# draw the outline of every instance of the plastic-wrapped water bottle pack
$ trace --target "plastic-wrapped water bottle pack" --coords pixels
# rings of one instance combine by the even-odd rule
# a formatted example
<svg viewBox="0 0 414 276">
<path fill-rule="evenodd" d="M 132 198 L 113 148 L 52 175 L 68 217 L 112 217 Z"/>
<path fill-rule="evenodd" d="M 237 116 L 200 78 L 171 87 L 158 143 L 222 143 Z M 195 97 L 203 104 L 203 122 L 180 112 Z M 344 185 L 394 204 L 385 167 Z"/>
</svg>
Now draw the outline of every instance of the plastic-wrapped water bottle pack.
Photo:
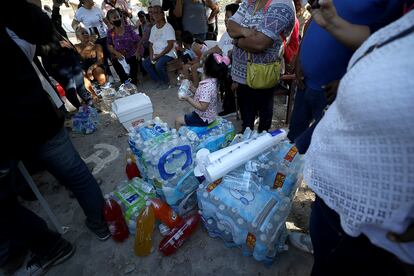
<svg viewBox="0 0 414 276">
<path fill-rule="evenodd" d="M 286 250 L 285 240 L 287 236 L 285 222 L 290 210 L 294 195 L 301 181 L 302 165 L 302 159 L 295 146 L 286 141 L 281 141 L 267 151 L 246 162 L 220 179 L 212 183 L 205 182 L 199 185 L 197 192 L 199 209 L 205 226 L 212 237 L 220 237 L 224 241 L 226 246 L 231 247 L 235 246 L 240 247 L 245 255 L 251 255 L 257 260 L 269 264 L 273 262 L 277 253 Z M 236 137 L 234 143 L 245 141 L 263 135 L 248 129 L 244 134 Z"/>
<path fill-rule="evenodd" d="M 195 191 L 200 183 L 194 174 L 194 157 L 198 148 L 207 146 L 213 151 L 221 148 L 227 146 L 234 136 L 234 126 L 229 122 L 220 118 L 207 127 L 202 128 L 182 127 L 178 132 L 174 129 L 170 129 L 167 124 L 157 117 L 152 120 L 144 122 L 137 127 L 130 129 L 128 142 L 132 151 L 137 157 L 137 164 L 144 179 L 155 187 L 158 195 L 168 203 L 178 214 L 183 215 L 197 206 L 196 195 Z"/>
</svg>

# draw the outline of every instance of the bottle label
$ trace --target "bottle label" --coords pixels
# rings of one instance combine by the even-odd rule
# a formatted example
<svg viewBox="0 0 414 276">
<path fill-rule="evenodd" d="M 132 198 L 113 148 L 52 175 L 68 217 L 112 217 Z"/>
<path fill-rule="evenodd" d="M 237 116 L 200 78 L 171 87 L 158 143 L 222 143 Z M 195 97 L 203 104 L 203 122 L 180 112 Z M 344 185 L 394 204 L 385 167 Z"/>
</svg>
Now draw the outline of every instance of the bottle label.
<svg viewBox="0 0 414 276">
<path fill-rule="evenodd" d="M 274 189 L 281 188 L 283 187 L 284 182 L 286 178 L 286 175 L 280 172 L 278 172 L 275 177 L 275 178 L 273 186 Z"/>
<path fill-rule="evenodd" d="M 251 233 L 249 232 L 246 238 L 246 244 L 250 250 L 253 250 L 255 246 L 256 241 L 256 237 Z"/>
<path fill-rule="evenodd" d="M 207 189 L 206 187 L 207 192 L 211 192 L 212 191 L 222 182 L 222 178 L 221 178 L 217 180 L 207 186 Z"/>
<path fill-rule="evenodd" d="M 289 162 L 292 162 L 296 155 L 297 155 L 298 151 L 297 147 L 296 146 L 292 146 L 288 152 L 285 156 L 284 159 Z"/>
</svg>

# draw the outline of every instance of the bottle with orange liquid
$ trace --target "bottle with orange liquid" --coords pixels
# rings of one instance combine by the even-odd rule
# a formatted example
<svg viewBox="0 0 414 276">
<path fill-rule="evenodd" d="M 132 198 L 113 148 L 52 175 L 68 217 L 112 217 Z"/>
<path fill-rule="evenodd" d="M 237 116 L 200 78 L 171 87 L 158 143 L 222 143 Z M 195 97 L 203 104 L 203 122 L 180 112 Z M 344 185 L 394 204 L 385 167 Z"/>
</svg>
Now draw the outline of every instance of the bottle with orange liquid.
<svg viewBox="0 0 414 276">
<path fill-rule="evenodd" d="M 127 159 L 126 172 L 127 176 L 129 180 L 130 180 L 135 177 L 137 177 L 141 178 L 141 174 L 135 162 L 134 162 L 129 158 Z"/>
<path fill-rule="evenodd" d="M 149 200 L 151 202 L 154 209 L 155 217 L 169 228 L 171 229 L 177 227 L 181 224 L 182 220 L 182 219 L 174 210 L 173 211 L 169 205 L 160 199 L 156 198 L 153 198 Z"/>
<path fill-rule="evenodd" d="M 103 211 L 105 219 L 107 223 L 112 236 L 112 239 L 116 241 L 121 242 L 128 238 L 129 234 L 128 228 L 121 208 L 117 202 L 109 198 L 109 195 L 105 195 L 105 203 Z"/>
<path fill-rule="evenodd" d="M 155 221 L 154 209 L 153 208 L 150 201 L 146 201 L 146 206 L 139 215 L 137 219 L 136 226 L 136 232 L 134 248 L 135 254 L 138 256 L 146 256 L 151 253 L 152 243 L 152 238 L 154 229 Z"/>
<path fill-rule="evenodd" d="M 166 256 L 173 254 L 178 248 L 182 246 L 185 241 L 194 233 L 198 225 L 200 218 L 200 214 L 195 214 L 184 218 L 182 221 L 180 226 L 171 230 L 170 234 L 161 241 L 159 245 L 159 250 Z"/>
</svg>

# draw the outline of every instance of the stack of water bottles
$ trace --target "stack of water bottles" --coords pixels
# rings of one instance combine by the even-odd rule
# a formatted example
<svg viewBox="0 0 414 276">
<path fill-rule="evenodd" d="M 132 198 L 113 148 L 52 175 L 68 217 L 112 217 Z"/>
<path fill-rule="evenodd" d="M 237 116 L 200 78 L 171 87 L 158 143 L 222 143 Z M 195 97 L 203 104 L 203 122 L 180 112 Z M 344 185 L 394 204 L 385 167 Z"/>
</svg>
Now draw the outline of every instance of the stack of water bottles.
<svg viewBox="0 0 414 276">
<path fill-rule="evenodd" d="M 197 206 L 197 198 L 195 192 L 200 182 L 194 174 L 194 157 L 198 148 L 203 147 L 207 147 L 212 151 L 219 149 L 228 145 L 231 141 L 234 135 L 234 126 L 229 122 L 219 118 L 211 125 L 203 128 L 191 127 L 182 127 L 178 132 L 174 129 L 170 129 L 167 124 L 157 117 L 152 120 L 147 121 L 134 128 L 130 128 L 129 139 L 129 144 L 133 152 L 137 157 L 137 164 L 144 180 L 155 187 L 158 195 L 172 207 L 178 214 L 183 215 Z"/>
<path fill-rule="evenodd" d="M 111 109 L 112 102 L 117 99 L 125 97 L 138 93 L 138 89 L 137 88 L 131 81 L 131 79 L 128 79 L 116 89 L 112 84 L 108 83 L 96 90 L 96 91 L 100 97 L 101 96 L 103 101 L 102 108 L 106 111 L 110 111 Z"/>
<path fill-rule="evenodd" d="M 213 183 L 205 182 L 199 185 L 197 193 L 199 207 L 203 222 L 211 237 L 220 237 L 228 247 L 240 247 L 245 255 L 251 255 L 257 260 L 267 264 L 271 264 L 279 252 L 286 250 L 285 242 L 287 235 L 285 223 L 290 210 L 293 198 L 302 177 L 302 159 L 295 146 L 284 140 L 250 160 Z M 265 133 L 261 134 L 247 129 L 243 135 L 236 136 L 233 143 L 244 141 L 253 141 L 262 135 L 269 135 Z M 236 148 L 231 151 L 243 150 L 240 148 Z"/>
<path fill-rule="evenodd" d="M 73 115 L 72 120 L 72 131 L 75 132 L 85 134 L 90 134 L 96 131 L 99 123 L 99 116 L 96 109 L 90 106 L 84 105 L 79 108 L 79 109 L 77 113 Z"/>
</svg>

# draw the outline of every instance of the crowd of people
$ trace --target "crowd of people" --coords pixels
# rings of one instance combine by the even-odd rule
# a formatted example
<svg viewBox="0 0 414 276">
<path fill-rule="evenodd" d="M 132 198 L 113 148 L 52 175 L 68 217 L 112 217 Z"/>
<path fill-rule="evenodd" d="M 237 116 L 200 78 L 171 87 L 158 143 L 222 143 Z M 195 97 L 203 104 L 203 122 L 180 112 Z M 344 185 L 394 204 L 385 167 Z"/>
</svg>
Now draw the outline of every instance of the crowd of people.
<svg viewBox="0 0 414 276">
<path fill-rule="evenodd" d="M 316 195 L 310 217 L 310 236 L 299 235 L 290 242 L 315 255 L 311 275 L 408 275 L 413 272 L 414 258 L 414 96 L 409 91 L 414 90 L 414 60 L 411 52 L 414 45 L 414 0 L 347 1 L 343 0 L 245 0 L 225 6 L 225 31 L 216 46 L 208 47 L 206 40 L 217 39 L 219 3 L 213 0 L 152 0 L 146 12 L 137 12 L 138 21 L 133 22 L 133 14 L 125 0 L 104 0 L 100 8 L 91 0 L 80 0 L 72 24 L 78 43 L 72 44 L 63 28 L 60 14 L 61 0 L 53 0 L 53 7 L 43 11 L 39 0 L 5 1 L 6 10 L 18 11 L 23 21 L 9 12 L 0 18 L 0 52 L 13 58 L 1 76 L 4 89 L 0 109 L 1 124 L 5 132 L 1 137 L 0 180 L 0 263 L 4 264 L 20 253 L 29 250 L 33 254 L 26 267 L 29 271 L 46 269 L 70 257 L 75 251 L 74 245 L 49 228 L 42 219 L 19 203 L 15 187 L 21 179 L 18 168 L 21 161 L 36 160 L 74 194 L 86 216 L 85 225 L 102 241 L 111 236 L 102 214 L 104 200 L 97 182 L 74 147 L 63 125 L 66 110 L 56 91 L 54 80 L 62 85 L 69 101 L 76 109 L 84 104 L 93 105 L 99 100 L 98 91 L 115 82 L 109 67 L 113 67 L 121 82 L 130 80 L 137 85 L 140 74 L 147 74 L 155 84 L 154 89 L 164 89 L 172 86 L 166 69 L 171 61 L 180 60 L 182 76 L 190 81 L 194 96 L 180 97 L 196 110 L 176 117 L 176 125 L 207 126 L 218 117 L 240 111 L 243 132 L 247 127 L 254 129 L 258 119 L 258 131 L 268 131 L 272 125 L 275 91 L 284 81 L 283 74 L 291 74 L 297 86 L 289 129 L 288 138 L 305 157 L 304 179 Z M 220 95 L 223 103 L 223 112 L 217 113 Z"/>
</svg>

